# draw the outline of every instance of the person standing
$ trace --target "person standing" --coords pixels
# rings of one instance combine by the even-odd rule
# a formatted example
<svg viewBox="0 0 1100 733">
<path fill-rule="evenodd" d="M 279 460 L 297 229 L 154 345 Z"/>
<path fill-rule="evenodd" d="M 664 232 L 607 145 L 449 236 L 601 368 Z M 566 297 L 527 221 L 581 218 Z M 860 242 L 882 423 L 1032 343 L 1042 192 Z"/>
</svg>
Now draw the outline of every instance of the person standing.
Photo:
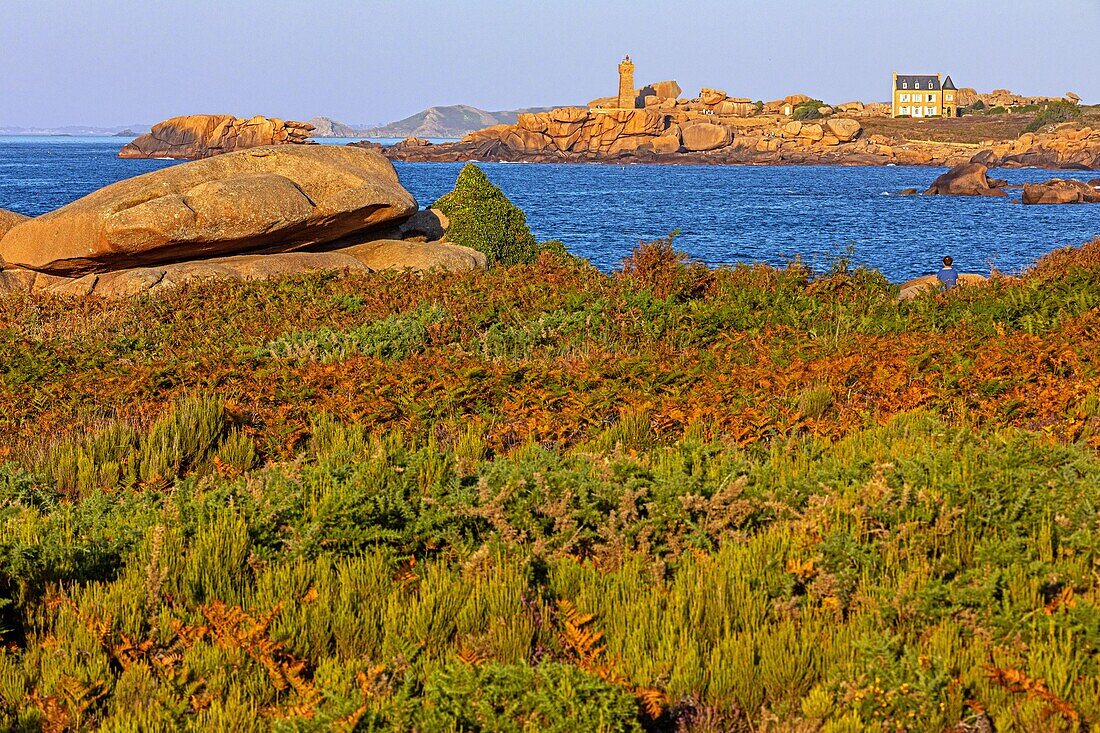
<svg viewBox="0 0 1100 733">
<path fill-rule="evenodd" d="M 945 290 L 953 288 L 957 285 L 958 277 L 958 273 L 953 267 L 953 259 L 949 256 L 943 257 L 943 266 L 937 274 L 937 278 L 941 281 L 941 290 Z"/>
</svg>

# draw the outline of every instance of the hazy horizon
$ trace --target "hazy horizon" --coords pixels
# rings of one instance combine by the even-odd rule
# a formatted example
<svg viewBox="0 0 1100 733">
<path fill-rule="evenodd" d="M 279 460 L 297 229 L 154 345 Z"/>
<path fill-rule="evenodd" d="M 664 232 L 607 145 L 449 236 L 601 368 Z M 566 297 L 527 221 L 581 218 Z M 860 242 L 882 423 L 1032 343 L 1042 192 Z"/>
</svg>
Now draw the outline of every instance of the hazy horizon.
<svg viewBox="0 0 1100 733">
<path fill-rule="evenodd" d="M 417 2 L 322 0 L 308 5 L 270 0 L 239 0 L 231 6 L 208 0 L 148 7 L 148 3 L 110 0 L 73 7 L 63 0 L 7 0 L 0 38 L 0 63 L 12 73 L 0 75 L 0 125 L 31 128 L 149 124 L 181 114 L 224 113 L 304 119 L 320 115 L 351 124 L 386 123 L 430 107 L 465 103 L 488 111 L 583 102 L 615 93 L 617 61 L 628 52 L 635 62 L 637 84 L 675 78 L 689 97 L 705 86 L 723 88 L 732 96 L 769 100 L 801 91 L 831 102 L 887 100 L 892 72 L 951 74 L 957 85 L 985 92 L 1003 87 L 1025 95 L 1059 96 L 1073 90 L 1087 103 L 1100 103 L 1100 83 L 1092 57 L 1100 24 L 1100 4 L 1095 0 L 1066 0 L 1008 7 L 1002 1 L 886 3 L 854 0 L 843 7 L 799 0 L 763 8 L 748 2 L 605 2 L 596 7 L 572 0 L 536 5 L 525 2 Z"/>
</svg>

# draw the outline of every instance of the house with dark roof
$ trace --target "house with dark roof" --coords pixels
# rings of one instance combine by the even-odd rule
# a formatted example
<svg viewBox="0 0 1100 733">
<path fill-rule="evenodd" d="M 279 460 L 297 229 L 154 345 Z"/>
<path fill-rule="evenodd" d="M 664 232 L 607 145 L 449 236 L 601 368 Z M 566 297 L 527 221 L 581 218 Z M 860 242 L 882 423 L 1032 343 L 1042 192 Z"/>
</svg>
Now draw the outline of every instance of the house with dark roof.
<svg viewBox="0 0 1100 733">
<path fill-rule="evenodd" d="M 941 75 L 902 74 L 894 73 L 892 89 L 892 117 L 909 117 L 918 118 L 941 117 L 956 117 L 958 113 L 957 97 L 958 91 L 950 76 L 941 80 Z"/>
</svg>

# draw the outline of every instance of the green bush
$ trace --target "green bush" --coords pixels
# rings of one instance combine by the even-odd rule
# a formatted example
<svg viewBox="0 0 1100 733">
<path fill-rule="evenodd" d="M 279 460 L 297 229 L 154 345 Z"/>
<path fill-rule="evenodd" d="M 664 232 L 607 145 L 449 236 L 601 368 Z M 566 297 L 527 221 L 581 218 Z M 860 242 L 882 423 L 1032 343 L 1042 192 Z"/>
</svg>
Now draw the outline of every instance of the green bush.
<svg viewBox="0 0 1100 733">
<path fill-rule="evenodd" d="M 970 108 L 977 111 L 984 110 L 986 106 L 983 100 L 977 99 L 970 107 Z"/>
<path fill-rule="evenodd" d="M 1025 128 L 1025 132 L 1034 132 L 1047 125 L 1056 124 L 1078 118 L 1083 114 L 1080 107 L 1073 103 L 1065 100 L 1060 100 L 1051 103 L 1038 113 L 1035 119 Z"/>
<path fill-rule="evenodd" d="M 460 172 L 453 191 L 438 199 L 431 207 L 442 211 L 450 220 L 448 239 L 454 243 L 481 251 L 487 255 L 490 265 L 530 264 L 537 256 L 539 247 L 527 224 L 524 212 L 513 204 L 498 187 L 492 184 L 482 170 L 470 162 Z"/>
<path fill-rule="evenodd" d="M 800 121 L 805 120 L 820 119 L 822 116 L 818 109 L 826 105 L 823 101 L 815 99 L 800 103 L 793 108 L 792 112 L 791 119 Z"/>
</svg>

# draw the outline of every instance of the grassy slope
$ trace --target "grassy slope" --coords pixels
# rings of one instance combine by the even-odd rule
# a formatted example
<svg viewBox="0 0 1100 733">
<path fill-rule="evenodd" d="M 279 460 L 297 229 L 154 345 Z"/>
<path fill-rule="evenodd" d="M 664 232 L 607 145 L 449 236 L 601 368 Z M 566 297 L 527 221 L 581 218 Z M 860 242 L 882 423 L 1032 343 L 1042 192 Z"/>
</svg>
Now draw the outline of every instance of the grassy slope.
<svg viewBox="0 0 1100 733">
<path fill-rule="evenodd" d="M 667 247 L 646 247 L 615 277 L 555 259 L 474 276 L 311 278 L 256 284 L 203 284 L 153 300 L 64 302 L 23 295 L 0 301 L 0 446 L 0 625 L 9 648 L 0 654 L 0 727 L 167 728 L 449 730 L 520 720 L 543 730 L 746 730 L 774 717 L 813 730 L 858 730 L 863 725 L 942 730 L 987 712 L 1001 730 L 1064 730 L 1100 720 L 1100 598 L 1096 509 L 1100 488 L 1100 240 L 1050 257 L 1021 280 L 898 305 L 892 287 L 874 273 L 843 271 L 811 281 L 799 270 L 710 270 L 681 264 Z"/>
<path fill-rule="evenodd" d="M 882 135 L 898 139 L 976 144 L 986 141 L 1011 140 L 1017 138 L 1036 117 L 1034 113 L 1029 114 L 971 115 L 955 119 L 864 118 L 860 120 L 867 135 Z M 1094 127 L 1100 126 L 1100 106 L 1083 106 L 1081 116 L 1077 121 L 1082 126 L 1088 125 Z"/>
</svg>

